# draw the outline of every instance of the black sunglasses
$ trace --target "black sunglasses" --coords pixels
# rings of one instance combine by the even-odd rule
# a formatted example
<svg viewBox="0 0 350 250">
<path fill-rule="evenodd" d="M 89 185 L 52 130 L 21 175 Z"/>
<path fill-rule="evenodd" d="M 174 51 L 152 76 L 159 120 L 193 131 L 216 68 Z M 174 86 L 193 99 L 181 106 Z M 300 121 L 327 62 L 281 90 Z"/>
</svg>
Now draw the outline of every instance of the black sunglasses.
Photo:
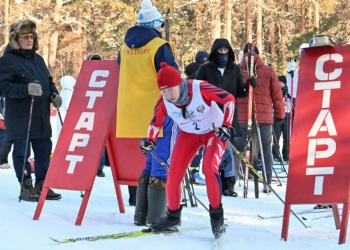
<svg viewBox="0 0 350 250">
<path fill-rule="evenodd" d="M 163 21 L 158 20 L 160 23 L 161 21 L 161 28 L 164 28 L 165 24 Z"/>
</svg>

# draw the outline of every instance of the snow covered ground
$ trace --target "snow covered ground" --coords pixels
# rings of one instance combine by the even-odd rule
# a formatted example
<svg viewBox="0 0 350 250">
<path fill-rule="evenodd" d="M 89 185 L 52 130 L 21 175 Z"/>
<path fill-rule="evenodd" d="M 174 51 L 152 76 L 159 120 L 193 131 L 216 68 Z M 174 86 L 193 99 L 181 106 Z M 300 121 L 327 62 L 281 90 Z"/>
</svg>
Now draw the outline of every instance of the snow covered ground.
<svg viewBox="0 0 350 250">
<path fill-rule="evenodd" d="M 128 194 L 126 186 L 121 186 L 126 210 L 123 214 L 119 212 L 112 179 L 110 167 L 105 167 L 106 177 L 102 178 L 97 177 L 92 192 L 81 227 L 74 224 L 82 201 L 79 191 L 54 190 L 62 194 L 62 199 L 58 201 L 46 201 L 39 220 L 32 220 L 37 204 L 23 201 L 18 202 L 18 198 L 20 189 L 13 169 L 0 169 L 0 249 L 9 250 L 16 249 L 41 250 L 54 249 L 61 250 L 66 249 L 83 250 L 96 249 L 162 249 L 171 250 L 186 249 L 201 250 L 212 249 L 214 240 L 211 231 L 208 213 L 199 203 L 197 207 L 191 207 L 188 201 L 188 207 L 183 208 L 181 228 L 198 227 L 205 227 L 202 231 L 191 230 L 172 235 L 149 235 L 136 238 L 109 240 L 100 240 L 93 242 L 83 241 L 79 242 L 62 244 L 53 242 L 49 237 L 60 239 L 79 237 L 92 236 L 134 231 L 143 229 L 133 225 L 134 208 L 128 205 Z M 249 198 L 243 199 L 243 181 L 240 187 L 238 182 L 236 188 L 239 198 L 223 197 L 223 203 L 227 227 L 227 231 L 221 242 L 220 249 L 285 249 L 289 250 L 314 249 L 350 249 L 350 236 L 348 232 L 346 244 L 338 245 L 339 231 L 335 229 L 333 217 L 327 218 L 315 219 L 321 216 L 330 215 L 331 211 L 298 215 L 307 219 L 302 221 L 310 228 L 306 228 L 291 214 L 288 241 L 281 240 L 282 218 L 260 219 L 257 215 L 268 216 L 282 215 L 284 206 L 273 193 L 269 195 L 261 193 L 259 199 L 254 199 L 253 183 L 249 182 Z M 195 186 L 195 192 L 197 196 L 204 204 L 208 204 L 205 186 Z M 283 186 L 271 185 L 284 200 L 286 188 L 286 179 L 281 179 Z M 314 205 L 295 205 L 291 208 L 296 212 L 312 209 Z"/>
</svg>

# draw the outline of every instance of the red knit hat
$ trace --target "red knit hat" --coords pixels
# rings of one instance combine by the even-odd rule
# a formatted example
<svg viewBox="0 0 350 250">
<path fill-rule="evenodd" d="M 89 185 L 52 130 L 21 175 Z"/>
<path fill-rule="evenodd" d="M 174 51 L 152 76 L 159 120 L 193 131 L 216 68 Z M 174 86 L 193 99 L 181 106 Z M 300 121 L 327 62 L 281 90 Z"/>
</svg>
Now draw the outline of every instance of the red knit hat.
<svg viewBox="0 0 350 250">
<path fill-rule="evenodd" d="M 157 84 L 160 90 L 177 86 L 181 84 L 182 80 L 181 76 L 178 70 L 164 62 L 163 62 L 160 64 L 161 68 L 158 73 L 157 78 Z"/>
</svg>

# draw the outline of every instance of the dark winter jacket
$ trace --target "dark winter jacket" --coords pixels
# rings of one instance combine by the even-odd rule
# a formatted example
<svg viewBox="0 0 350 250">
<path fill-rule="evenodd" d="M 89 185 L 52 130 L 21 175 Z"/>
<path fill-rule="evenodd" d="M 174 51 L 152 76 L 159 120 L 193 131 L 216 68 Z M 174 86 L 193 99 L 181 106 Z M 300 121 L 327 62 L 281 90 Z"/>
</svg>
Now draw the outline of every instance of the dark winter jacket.
<svg viewBox="0 0 350 250">
<path fill-rule="evenodd" d="M 0 59 L 0 95 L 6 98 L 6 134 L 7 140 L 11 140 L 19 138 L 26 138 L 27 134 L 30 110 L 31 102 L 31 97 L 28 93 L 28 84 L 36 80 L 40 83 L 42 90 L 42 96 L 38 96 L 34 97 L 34 102 L 32 112 L 32 117 L 30 129 L 30 138 L 48 138 L 52 135 L 50 120 L 50 96 L 54 93 L 58 93 L 48 69 L 42 57 L 35 52 L 35 49 L 30 50 L 14 49 L 9 44 L 6 48 L 4 54 Z"/>
<path fill-rule="evenodd" d="M 239 98 L 246 97 L 248 94 L 245 82 L 243 82 L 241 73 L 238 65 L 234 61 L 235 56 L 232 48 L 227 39 L 216 39 L 213 44 L 211 50 L 209 57 L 209 63 L 201 65 L 198 70 L 195 78 L 201 80 L 205 80 L 212 84 L 221 88 L 232 94 L 235 98 Z M 224 72 L 223 76 L 214 62 L 214 58 L 216 50 L 222 46 L 226 46 L 229 50 L 229 58 L 228 63 Z"/>
<path fill-rule="evenodd" d="M 126 45 L 130 48 L 139 48 L 145 45 L 149 42 L 156 37 L 161 37 L 161 33 L 154 29 L 146 26 L 132 26 L 126 33 L 124 41 Z M 178 65 L 176 64 L 173 52 L 169 44 L 165 43 L 164 45 L 159 48 L 156 54 L 155 59 L 155 63 L 156 71 L 158 72 L 160 68 L 160 62 L 167 62 L 167 64 L 172 66 L 178 69 Z M 121 60 L 119 52 L 117 61 L 120 65 Z"/>
<path fill-rule="evenodd" d="M 283 103 L 281 87 L 277 76 L 273 68 L 265 64 L 259 55 L 255 54 L 254 59 L 256 63 L 256 79 L 257 85 L 254 89 L 254 95 L 256 106 L 258 123 L 261 124 L 263 123 L 272 124 L 274 120 L 273 115 L 275 110 L 275 117 L 282 119 L 285 117 L 284 103 Z M 239 107 L 238 112 L 239 123 L 247 123 L 248 117 L 248 97 L 243 99 L 238 99 L 237 102 Z M 247 81 L 246 58 L 249 54 L 247 52 L 243 57 L 240 67 L 243 77 L 243 81 Z"/>
<path fill-rule="evenodd" d="M 207 80 L 208 82 L 225 90 L 232 94 L 236 98 L 245 98 L 248 94 L 247 88 L 245 82 L 243 82 L 241 72 L 239 67 L 234 61 L 235 56 L 232 48 L 230 44 L 227 39 L 220 39 L 215 40 L 212 46 L 211 51 L 209 57 L 209 63 L 201 65 L 198 70 L 195 78 L 201 80 Z M 223 75 L 222 75 L 215 63 L 214 60 L 216 50 L 223 46 L 227 47 L 229 50 L 228 62 Z M 239 136 L 241 135 L 241 129 L 238 122 L 238 110 L 237 99 L 236 102 L 234 114 L 232 125 L 235 129 L 236 135 Z"/>
</svg>

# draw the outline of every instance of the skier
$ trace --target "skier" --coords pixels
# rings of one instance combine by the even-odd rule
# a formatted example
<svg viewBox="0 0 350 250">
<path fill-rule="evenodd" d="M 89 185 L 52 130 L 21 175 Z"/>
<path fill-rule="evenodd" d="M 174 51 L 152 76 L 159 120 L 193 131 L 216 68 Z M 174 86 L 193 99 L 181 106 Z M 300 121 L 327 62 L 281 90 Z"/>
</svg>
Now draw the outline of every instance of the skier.
<svg viewBox="0 0 350 250">
<path fill-rule="evenodd" d="M 210 219 L 213 233 L 216 239 L 225 232 L 224 221 L 224 212 L 221 201 L 221 182 L 218 167 L 219 163 L 227 145 L 226 141 L 230 136 L 229 127 L 231 126 L 234 110 L 234 98 L 231 94 L 204 81 L 182 79 L 180 73 L 173 67 L 163 62 L 157 76 L 157 83 L 162 95 L 156 104 L 154 116 L 148 130 L 148 140 L 141 144 L 141 150 L 145 155 L 155 149 L 157 137 L 162 126 L 164 118 L 168 115 L 178 124 L 180 131 L 173 150 L 166 187 L 167 201 L 168 201 L 167 216 L 156 223 L 149 225 L 153 231 L 163 231 L 171 229 L 181 224 L 181 183 L 188 166 L 200 147 L 204 146 L 203 168 L 206 181 L 206 185 L 210 204 L 209 209 Z M 218 103 L 223 105 L 223 111 L 218 107 Z M 214 126 L 218 128 L 214 132 Z"/>
</svg>

